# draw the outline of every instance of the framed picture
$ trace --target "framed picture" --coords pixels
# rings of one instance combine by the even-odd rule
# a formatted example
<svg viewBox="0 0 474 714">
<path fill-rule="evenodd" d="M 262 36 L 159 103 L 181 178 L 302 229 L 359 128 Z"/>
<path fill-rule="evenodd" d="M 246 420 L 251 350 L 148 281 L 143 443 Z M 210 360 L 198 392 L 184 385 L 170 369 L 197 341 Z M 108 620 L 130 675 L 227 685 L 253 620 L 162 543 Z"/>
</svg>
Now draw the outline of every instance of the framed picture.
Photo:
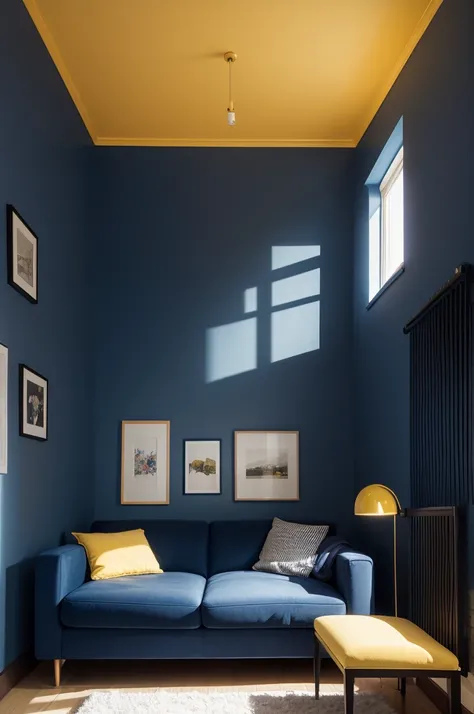
<svg viewBox="0 0 474 714">
<path fill-rule="evenodd" d="M 33 303 L 38 303 L 38 239 L 34 232 L 22 218 L 12 205 L 8 204 L 7 211 L 8 283 Z"/>
<path fill-rule="evenodd" d="M 144 504 L 165 505 L 169 504 L 169 467 L 170 421 L 122 421 L 121 504 Z"/>
<path fill-rule="evenodd" d="M 47 440 L 48 412 L 48 380 L 38 373 L 25 365 L 21 364 L 20 369 L 20 435 L 27 437 L 44 441 Z"/>
<path fill-rule="evenodd" d="M 0 474 L 6 474 L 8 469 L 8 348 L 4 345 L 0 343 Z"/>
<path fill-rule="evenodd" d="M 220 454 L 221 440 L 213 440 L 195 439 L 195 440 L 184 440 L 184 494 L 221 494 Z"/>
<path fill-rule="evenodd" d="M 235 464 L 234 468 L 235 490 L 235 500 L 275 501 L 280 500 L 299 500 L 299 431 L 236 431 L 234 447 Z"/>
</svg>

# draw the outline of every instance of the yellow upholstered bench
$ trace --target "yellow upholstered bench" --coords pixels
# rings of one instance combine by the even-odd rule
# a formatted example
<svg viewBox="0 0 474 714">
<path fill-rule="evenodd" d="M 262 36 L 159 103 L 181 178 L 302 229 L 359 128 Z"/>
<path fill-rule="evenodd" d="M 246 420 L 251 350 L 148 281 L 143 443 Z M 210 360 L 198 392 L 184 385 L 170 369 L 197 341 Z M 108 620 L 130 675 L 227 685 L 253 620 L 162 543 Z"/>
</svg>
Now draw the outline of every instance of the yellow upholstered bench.
<svg viewBox="0 0 474 714">
<path fill-rule="evenodd" d="M 398 677 L 401 681 L 401 691 L 404 696 L 406 689 L 406 677 L 446 677 L 449 683 L 450 703 L 450 714 L 461 714 L 460 678 L 459 663 L 455 655 L 410 621 L 402 618 L 352 615 L 318 617 L 314 622 L 315 642 L 315 695 L 319 699 L 320 655 L 320 645 L 324 647 L 344 675 L 345 714 L 353 714 L 354 690 L 354 678 L 359 677 Z"/>
</svg>

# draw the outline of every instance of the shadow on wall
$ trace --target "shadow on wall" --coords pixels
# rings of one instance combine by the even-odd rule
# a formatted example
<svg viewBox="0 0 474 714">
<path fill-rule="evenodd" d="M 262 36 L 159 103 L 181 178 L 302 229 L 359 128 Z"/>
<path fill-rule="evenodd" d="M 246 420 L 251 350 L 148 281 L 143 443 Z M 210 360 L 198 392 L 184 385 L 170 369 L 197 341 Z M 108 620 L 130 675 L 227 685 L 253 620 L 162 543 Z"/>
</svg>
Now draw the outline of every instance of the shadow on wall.
<svg viewBox="0 0 474 714">
<path fill-rule="evenodd" d="M 34 615 L 33 611 L 34 573 L 34 559 L 28 558 L 5 568 L 5 631 L 4 636 L 5 642 L 4 661 L 8 663 L 13 661 L 17 655 L 18 646 L 20 642 L 20 653 L 30 652 L 33 647 L 33 627 Z"/>
<path fill-rule="evenodd" d="M 320 299 L 320 268 L 313 265 L 320 256 L 320 245 L 303 246 L 272 246 L 271 267 L 273 278 L 270 286 L 255 286 L 245 289 L 243 296 L 243 312 L 254 316 L 220 326 L 208 328 L 206 332 L 206 382 L 210 383 L 256 369 L 259 364 L 258 320 L 270 322 L 270 350 L 269 359 L 272 363 L 320 349 Z"/>
</svg>

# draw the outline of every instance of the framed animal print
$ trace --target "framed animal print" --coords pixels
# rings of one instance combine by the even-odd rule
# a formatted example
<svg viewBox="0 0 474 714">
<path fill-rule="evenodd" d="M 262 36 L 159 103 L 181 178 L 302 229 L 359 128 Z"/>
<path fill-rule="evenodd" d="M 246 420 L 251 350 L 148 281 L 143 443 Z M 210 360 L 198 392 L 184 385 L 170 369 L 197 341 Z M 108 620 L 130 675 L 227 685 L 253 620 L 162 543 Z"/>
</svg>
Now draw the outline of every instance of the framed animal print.
<svg viewBox="0 0 474 714">
<path fill-rule="evenodd" d="M 20 368 L 20 435 L 34 439 L 45 441 L 48 437 L 48 380 L 37 372 L 21 363 Z"/>
<path fill-rule="evenodd" d="M 194 439 L 194 440 L 184 440 L 184 494 L 221 494 L 221 489 L 220 454 L 221 440 Z"/>
</svg>

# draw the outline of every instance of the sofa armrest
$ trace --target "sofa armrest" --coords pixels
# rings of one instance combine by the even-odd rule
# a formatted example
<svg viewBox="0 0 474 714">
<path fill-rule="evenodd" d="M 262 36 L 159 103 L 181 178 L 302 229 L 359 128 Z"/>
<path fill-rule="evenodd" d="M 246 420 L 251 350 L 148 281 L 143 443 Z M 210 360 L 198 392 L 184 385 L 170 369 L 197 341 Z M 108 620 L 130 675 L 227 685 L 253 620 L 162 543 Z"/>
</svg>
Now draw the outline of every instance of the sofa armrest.
<svg viewBox="0 0 474 714">
<path fill-rule="evenodd" d="M 348 614 L 370 615 L 372 611 L 373 597 L 373 562 L 371 558 L 361 553 L 353 551 L 346 551 L 337 554 L 335 566 L 336 586 L 342 595 L 346 603 Z"/>
<path fill-rule="evenodd" d="M 42 553 L 37 557 L 35 565 L 35 652 L 37 659 L 61 659 L 61 638 L 62 628 L 59 615 L 59 605 L 65 596 L 85 582 L 87 569 L 86 555 L 83 547 L 78 545 L 65 545 Z"/>
</svg>

